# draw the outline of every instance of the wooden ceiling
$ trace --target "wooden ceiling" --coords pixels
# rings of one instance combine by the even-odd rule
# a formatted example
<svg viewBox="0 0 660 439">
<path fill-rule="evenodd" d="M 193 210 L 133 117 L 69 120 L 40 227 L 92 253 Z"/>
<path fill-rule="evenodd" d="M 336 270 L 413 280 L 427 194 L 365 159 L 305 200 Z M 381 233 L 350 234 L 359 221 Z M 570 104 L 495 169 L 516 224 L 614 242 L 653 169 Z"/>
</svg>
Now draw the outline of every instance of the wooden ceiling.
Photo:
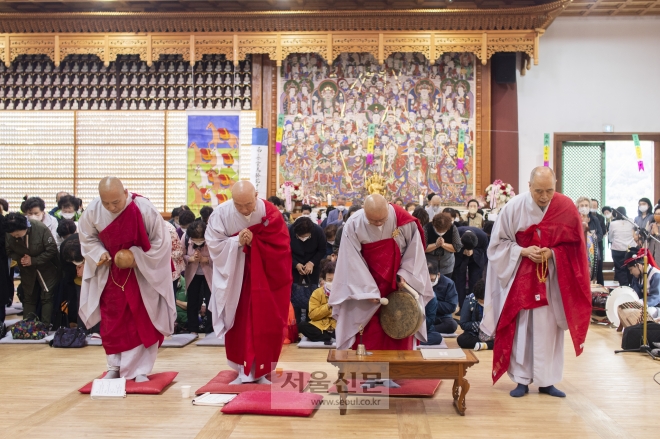
<svg viewBox="0 0 660 439">
<path fill-rule="evenodd" d="M 196 0 L 101 0 L 97 1 L 79 0 L 0 0 L 0 13 L 40 13 L 63 12 L 235 12 L 262 11 L 306 11 L 315 10 L 326 11 L 349 10 L 450 9 L 505 9 L 526 7 L 550 3 L 554 0 L 208 0 L 204 1 Z M 660 0 L 574 0 L 566 6 L 562 16 L 627 16 L 660 15 Z"/>
</svg>

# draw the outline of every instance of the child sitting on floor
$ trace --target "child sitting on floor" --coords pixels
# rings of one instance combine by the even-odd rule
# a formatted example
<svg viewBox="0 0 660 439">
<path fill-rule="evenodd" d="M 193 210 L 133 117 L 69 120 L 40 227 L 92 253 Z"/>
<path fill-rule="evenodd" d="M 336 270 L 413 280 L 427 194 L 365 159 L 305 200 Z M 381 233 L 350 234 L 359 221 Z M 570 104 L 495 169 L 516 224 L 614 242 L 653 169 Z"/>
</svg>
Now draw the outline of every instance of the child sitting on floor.
<svg viewBox="0 0 660 439">
<path fill-rule="evenodd" d="M 480 332 L 479 327 L 483 317 L 483 307 L 485 292 L 485 284 L 483 280 L 479 280 L 474 287 L 473 293 L 466 297 L 465 301 L 461 310 L 460 325 L 464 332 L 458 336 L 457 341 L 459 346 L 464 349 L 484 350 L 488 349 L 492 350 L 494 345 L 494 340 L 482 341 L 479 336 Z"/>
<path fill-rule="evenodd" d="M 331 292 L 336 263 L 329 261 L 324 261 L 321 270 L 321 286 L 312 292 L 309 302 L 309 309 L 308 314 L 310 321 L 299 324 L 298 331 L 306 337 L 310 341 L 314 342 L 323 341 L 327 345 L 331 345 L 335 335 L 336 320 L 332 318 L 332 309 L 328 304 L 328 299 Z"/>
</svg>

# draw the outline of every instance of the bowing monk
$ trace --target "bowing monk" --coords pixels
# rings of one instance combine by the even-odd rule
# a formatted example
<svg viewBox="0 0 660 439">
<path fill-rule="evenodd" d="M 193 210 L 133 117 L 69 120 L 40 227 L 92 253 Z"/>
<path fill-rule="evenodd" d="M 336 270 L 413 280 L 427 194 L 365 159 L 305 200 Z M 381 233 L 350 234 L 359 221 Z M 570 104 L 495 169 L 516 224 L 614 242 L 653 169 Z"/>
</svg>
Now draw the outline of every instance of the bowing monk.
<svg viewBox="0 0 660 439">
<path fill-rule="evenodd" d="M 390 337 L 383 331 L 379 321 L 380 299 L 401 287 L 406 283 L 419 293 L 418 300 L 423 308 L 434 296 L 425 256 L 423 232 L 417 219 L 401 207 L 387 203 L 384 197 L 374 193 L 366 198 L 363 209 L 352 215 L 345 224 L 334 277 L 333 290 L 329 303 L 333 310 L 333 317 L 337 320 L 336 337 L 338 349 L 344 350 L 357 347 L 356 335 L 363 330 L 363 343 L 367 349 L 380 350 L 413 350 L 413 336 L 398 340 Z M 416 335 L 419 340 L 426 341 L 426 326 L 422 325 Z"/>
<path fill-rule="evenodd" d="M 287 323 L 291 288 L 292 284 L 290 238 L 283 216 L 274 205 L 259 198 L 253 185 L 247 181 L 240 181 L 232 187 L 232 199 L 215 208 L 209 219 L 205 237 L 213 265 L 212 292 L 210 307 L 213 318 L 214 331 L 217 337 L 225 337 L 226 353 L 229 366 L 238 372 L 238 377 L 231 384 L 254 382 L 261 384 L 270 384 L 265 375 L 274 370 L 283 346 L 283 332 Z"/>
<path fill-rule="evenodd" d="M 566 394 L 553 386 L 562 379 L 564 354 L 564 330 L 569 329 L 576 354 L 581 355 L 589 324 L 591 311 L 590 272 L 587 264 L 585 240 L 580 216 L 573 202 L 567 197 L 555 191 L 556 178 L 553 171 L 545 166 L 533 169 L 529 184 L 530 192 L 518 195 L 508 202 L 499 214 L 492 231 L 488 253 L 489 265 L 487 273 L 484 314 L 481 329 L 488 335 L 495 336 L 493 360 L 493 381 L 495 382 L 506 372 L 518 386 L 509 393 L 514 397 L 521 397 L 528 393 L 528 386 L 533 382 L 539 386 L 540 393 L 563 398 Z"/>
<path fill-rule="evenodd" d="M 108 370 L 105 379 L 123 377 L 141 382 L 147 381 L 156 359 L 158 349 L 164 338 L 172 334 L 176 315 L 171 279 L 171 239 L 160 214 L 151 202 L 145 198 L 127 191 L 120 180 L 114 177 L 104 177 L 99 184 L 99 196 L 91 202 L 81 218 L 78 227 L 82 254 L 85 260 L 81 290 L 79 315 L 86 327 L 92 327 L 100 321 L 100 332 L 103 346 L 107 355 Z M 119 268 L 114 262 L 116 253 L 128 249 L 135 259 L 128 268 Z"/>
</svg>

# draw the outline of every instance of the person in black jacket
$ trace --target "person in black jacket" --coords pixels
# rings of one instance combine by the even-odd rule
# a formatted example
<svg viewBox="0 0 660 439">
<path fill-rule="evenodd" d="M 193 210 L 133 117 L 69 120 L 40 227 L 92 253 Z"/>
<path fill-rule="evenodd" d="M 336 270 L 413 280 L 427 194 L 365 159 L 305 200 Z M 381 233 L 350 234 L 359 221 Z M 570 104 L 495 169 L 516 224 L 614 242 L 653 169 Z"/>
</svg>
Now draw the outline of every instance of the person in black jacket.
<svg viewBox="0 0 660 439">
<path fill-rule="evenodd" d="M 8 210 L 8 204 L 6 200 L 0 198 L 0 327 L 5 319 L 5 306 L 9 306 L 13 301 L 14 292 L 13 281 L 10 275 L 9 264 L 9 260 L 6 252 L 5 235 L 5 216 Z"/>
<path fill-rule="evenodd" d="M 307 298 L 301 298 L 300 303 L 292 303 L 297 320 L 307 321 L 307 309 L 311 293 L 318 288 L 321 261 L 326 255 L 326 238 L 323 229 L 307 217 L 299 217 L 290 228 L 290 238 L 293 264 L 292 269 L 293 276 L 292 299 L 296 299 L 297 295 L 295 293 L 303 288 L 306 292 Z"/>
<path fill-rule="evenodd" d="M 601 229 L 601 237 L 598 242 L 599 256 L 596 269 L 597 283 L 600 285 L 604 285 L 603 267 L 604 251 L 604 236 L 607 232 L 607 229 L 605 217 L 599 213 L 599 204 L 598 200 L 592 198 L 590 201 L 590 209 L 591 215 L 595 217 L 598 221 L 600 225 Z"/>
<path fill-rule="evenodd" d="M 468 226 L 458 227 L 459 233 L 463 247 L 462 251 L 455 253 L 454 280 L 458 294 L 458 304 L 462 307 L 466 297 L 473 292 L 474 286 L 482 277 L 483 271 L 487 263 L 487 251 L 489 242 L 487 234 L 480 228 Z M 468 287 L 466 291 L 466 280 Z"/>
</svg>

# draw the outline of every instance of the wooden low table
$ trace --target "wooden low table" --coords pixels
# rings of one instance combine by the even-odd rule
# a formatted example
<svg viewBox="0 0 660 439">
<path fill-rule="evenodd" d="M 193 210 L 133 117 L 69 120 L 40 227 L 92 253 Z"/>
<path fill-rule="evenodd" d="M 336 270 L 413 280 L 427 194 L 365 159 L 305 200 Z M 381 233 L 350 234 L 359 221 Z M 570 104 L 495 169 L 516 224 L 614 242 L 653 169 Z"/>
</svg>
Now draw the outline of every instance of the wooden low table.
<svg viewBox="0 0 660 439">
<path fill-rule="evenodd" d="M 466 407 L 465 398 L 470 386 L 465 376 L 468 368 L 480 362 L 470 350 L 465 350 L 466 359 L 438 360 L 424 360 L 419 350 L 392 350 L 372 351 L 370 356 L 358 356 L 355 350 L 333 350 L 329 351 L 327 361 L 339 368 L 338 379 L 336 384 L 340 397 L 340 415 L 346 415 L 348 388 L 346 381 L 342 378 L 347 376 L 382 372 L 379 363 L 389 363 L 389 379 L 454 379 L 453 390 L 454 405 L 461 416 L 465 416 Z"/>
</svg>

